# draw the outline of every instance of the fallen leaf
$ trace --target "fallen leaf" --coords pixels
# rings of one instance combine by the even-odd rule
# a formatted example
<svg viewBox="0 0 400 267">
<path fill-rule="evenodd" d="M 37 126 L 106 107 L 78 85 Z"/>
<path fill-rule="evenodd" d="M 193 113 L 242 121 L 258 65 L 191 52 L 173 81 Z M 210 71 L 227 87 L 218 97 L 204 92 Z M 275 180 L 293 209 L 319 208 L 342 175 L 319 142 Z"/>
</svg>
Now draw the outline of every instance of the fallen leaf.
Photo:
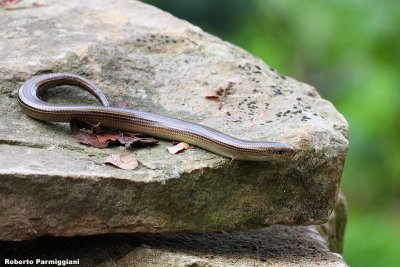
<svg viewBox="0 0 400 267">
<path fill-rule="evenodd" d="M 227 121 L 236 122 L 241 120 L 241 117 L 238 115 L 229 115 L 223 118 L 225 119 L 223 120 Z"/>
<path fill-rule="evenodd" d="M 206 95 L 205 97 L 208 99 L 214 100 L 218 100 L 222 97 L 221 96 L 217 95 Z"/>
<path fill-rule="evenodd" d="M 219 88 L 215 91 L 217 95 L 223 97 L 225 94 L 227 89 L 223 87 L 217 87 Z"/>
<path fill-rule="evenodd" d="M 70 123 L 71 131 L 74 136 L 80 143 L 84 144 L 98 148 L 103 148 L 107 147 L 111 144 L 116 144 L 117 142 L 125 146 L 125 148 L 137 147 L 141 147 L 155 145 L 158 143 L 158 140 L 140 133 L 134 133 L 121 131 L 101 126 L 100 124 L 93 124 L 81 119 L 73 119 Z"/>
<path fill-rule="evenodd" d="M 234 85 L 236 84 L 240 84 L 242 81 L 243 80 L 239 77 L 237 76 L 229 79 L 228 80 L 228 84 L 225 86 L 220 86 L 216 89 L 215 94 L 216 95 L 206 95 L 205 97 L 208 99 L 217 100 L 219 101 L 219 105 L 218 110 L 221 110 L 224 104 L 224 101 L 227 95 L 231 94 L 231 90 Z"/>
<path fill-rule="evenodd" d="M 120 132 L 115 130 L 113 131 L 107 132 L 99 134 L 97 134 L 97 138 L 100 142 L 104 142 L 115 143 L 119 136 L 120 136 Z"/>
<path fill-rule="evenodd" d="M 181 142 L 171 147 L 167 147 L 169 153 L 172 154 L 176 154 L 185 150 L 189 149 L 190 147 L 191 146 L 187 143 L 185 142 Z"/>
<path fill-rule="evenodd" d="M 123 144 L 126 148 L 139 147 L 150 146 L 158 144 L 158 140 L 152 137 L 147 136 L 143 134 L 139 133 L 122 132 L 120 136 L 117 139 L 119 143 Z"/>
<path fill-rule="evenodd" d="M 136 158 L 131 155 L 124 155 L 112 154 L 108 156 L 105 162 L 105 164 L 109 164 L 125 170 L 131 170 L 135 169 L 138 165 L 138 162 Z"/>
<path fill-rule="evenodd" d="M 78 141 L 80 143 L 98 148 L 104 148 L 108 146 L 109 145 L 109 141 L 101 141 L 97 138 L 98 134 L 94 133 L 92 129 L 96 129 L 97 126 L 89 123 L 83 120 L 77 119 L 73 119 L 70 123 L 70 127 L 73 135 Z"/>
</svg>

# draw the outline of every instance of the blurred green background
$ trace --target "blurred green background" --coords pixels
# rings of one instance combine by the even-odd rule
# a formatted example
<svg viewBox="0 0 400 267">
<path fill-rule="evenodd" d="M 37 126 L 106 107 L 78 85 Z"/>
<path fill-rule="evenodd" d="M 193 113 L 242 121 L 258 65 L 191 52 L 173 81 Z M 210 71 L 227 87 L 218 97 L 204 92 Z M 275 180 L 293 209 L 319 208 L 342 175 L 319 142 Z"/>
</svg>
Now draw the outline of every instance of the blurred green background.
<svg viewBox="0 0 400 267">
<path fill-rule="evenodd" d="M 346 232 L 344 252 L 345 261 L 352 266 L 400 266 L 400 0 L 338 0 L 318 1 L 272 0 L 268 1 L 258 0 L 147 0 L 147 2 L 189 21 L 205 30 L 246 49 L 266 62 L 280 72 L 315 86 L 323 97 L 333 102 L 339 111 L 343 113 L 350 125 L 350 148 L 342 179 L 342 187 L 349 204 L 349 218 Z"/>
</svg>

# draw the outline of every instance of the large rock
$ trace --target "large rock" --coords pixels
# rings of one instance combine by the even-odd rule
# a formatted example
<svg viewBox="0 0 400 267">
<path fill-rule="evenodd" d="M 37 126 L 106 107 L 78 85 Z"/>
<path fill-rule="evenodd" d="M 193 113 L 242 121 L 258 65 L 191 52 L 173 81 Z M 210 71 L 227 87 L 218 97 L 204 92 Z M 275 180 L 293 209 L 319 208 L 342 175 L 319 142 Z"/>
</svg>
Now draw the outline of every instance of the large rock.
<svg viewBox="0 0 400 267">
<path fill-rule="evenodd" d="M 194 231 L 209 231 L 225 229 L 248 229 L 274 224 L 299 225 L 319 224 L 327 221 L 337 197 L 340 178 L 347 150 L 347 123 L 329 102 L 321 98 L 313 87 L 283 76 L 252 55 L 156 8 L 136 1 L 48 1 L 23 1 L 15 8 L 0 10 L 0 22 L 3 26 L 0 41 L 0 113 L 0 154 L 0 240 L 22 240 L 44 235 L 69 236 L 116 232 L 153 232 L 187 230 Z M 17 93 L 20 86 L 33 75 L 49 72 L 70 72 L 82 75 L 94 81 L 115 101 L 124 99 L 136 104 L 134 108 L 168 115 L 203 124 L 242 139 L 287 142 L 299 151 L 294 158 L 267 162 L 233 162 L 196 147 L 178 155 L 169 155 L 165 148 L 171 144 L 165 141 L 150 149 L 125 150 L 121 148 L 95 149 L 78 144 L 71 136 L 67 125 L 51 124 L 33 120 L 21 112 L 17 102 Z M 139 168 L 132 171 L 121 170 L 103 164 L 106 156 L 112 154 L 133 154 L 140 162 Z M 52 90 L 47 97 L 57 102 L 95 102 L 92 97 L 67 90 Z M 204 97 L 221 87 L 227 87 L 232 78 L 235 82 L 221 109 L 218 103 Z M 228 113 L 242 118 L 239 122 L 224 120 Z"/>
<path fill-rule="evenodd" d="M 327 242 L 330 250 L 334 252 L 342 254 L 343 252 L 344 241 L 344 237 L 347 221 L 347 202 L 342 192 L 339 192 L 339 196 L 333 212 L 331 214 L 328 221 L 324 224 L 317 226 L 317 229 Z"/>
<path fill-rule="evenodd" d="M 74 260 L 79 259 L 79 266 L 117 266 L 124 267 L 133 266 L 150 267 L 183 266 L 187 267 L 238 266 L 346 266 L 341 255 L 330 252 L 325 241 L 312 226 L 287 226 L 275 225 L 259 230 L 253 230 L 231 233 L 226 232 L 210 233 L 176 234 L 167 233 L 111 235 L 61 238 L 47 237 L 27 241 L 13 242 L 0 242 L 0 256 L 4 259 L 65 259 Z"/>
<path fill-rule="evenodd" d="M 275 225 L 263 229 L 246 231 L 203 233 L 154 233 L 117 235 L 113 234 L 85 237 L 74 237 L 66 238 L 44 237 L 32 240 L 16 242 L 0 242 L 0 258 L 7 259 L 34 259 L 38 258 L 55 259 L 79 259 L 79 266 L 118 266 L 122 267 L 135 266 L 148 267 L 183 266 L 187 267 L 240 266 L 334 266 L 342 267 L 346 265 L 341 255 L 330 251 L 328 247 L 339 246 L 331 242 L 332 235 L 321 235 L 318 231 L 322 226 L 287 226 Z M 344 218 L 346 213 L 340 208 L 345 204 L 344 199 L 340 198 L 330 219 L 324 227 L 340 228 L 343 222 L 333 218 Z M 343 235 L 334 237 L 336 241 L 343 241 Z"/>
</svg>

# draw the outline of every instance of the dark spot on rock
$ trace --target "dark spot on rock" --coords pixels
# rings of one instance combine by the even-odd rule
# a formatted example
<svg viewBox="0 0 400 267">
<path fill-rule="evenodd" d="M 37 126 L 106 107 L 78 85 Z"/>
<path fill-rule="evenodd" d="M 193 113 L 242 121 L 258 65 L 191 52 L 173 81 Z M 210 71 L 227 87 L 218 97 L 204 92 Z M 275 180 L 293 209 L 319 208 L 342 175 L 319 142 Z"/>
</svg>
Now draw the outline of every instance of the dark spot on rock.
<svg viewBox="0 0 400 267">
<path fill-rule="evenodd" d="M 308 92 L 307 95 L 311 97 L 315 97 L 316 95 L 316 94 L 313 90 L 312 92 Z"/>
<path fill-rule="evenodd" d="M 296 99 L 297 101 L 301 101 L 303 99 L 301 97 L 297 97 Z"/>
<path fill-rule="evenodd" d="M 271 87 L 273 88 L 273 93 L 274 91 L 275 96 L 280 95 L 282 95 L 282 91 L 280 86 L 276 85 L 272 85 Z"/>
</svg>

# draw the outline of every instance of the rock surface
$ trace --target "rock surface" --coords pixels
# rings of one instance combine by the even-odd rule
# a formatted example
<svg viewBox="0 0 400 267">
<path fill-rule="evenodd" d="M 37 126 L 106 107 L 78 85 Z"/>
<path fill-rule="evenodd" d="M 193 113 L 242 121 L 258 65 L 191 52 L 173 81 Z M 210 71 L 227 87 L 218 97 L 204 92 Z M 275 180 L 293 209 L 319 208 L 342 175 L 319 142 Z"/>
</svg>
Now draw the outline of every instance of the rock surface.
<svg viewBox="0 0 400 267">
<path fill-rule="evenodd" d="M 344 239 L 345 230 L 347 222 L 347 202 L 342 192 L 339 192 L 339 196 L 333 212 L 331 214 L 327 223 L 317 226 L 317 229 L 327 242 L 329 247 L 330 251 L 342 254 L 343 253 Z"/>
<path fill-rule="evenodd" d="M 233 229 L 249 229 L 273 224 L 300 225 L 319 224 L 327 221 L 337 197 L 341 173 L 348 146 L 346 121 L 329 102 L 321 98 L 313 87 L 283 76 L 252 55 L 156 8 L 136 1 L 22 1 L 23 5 L 16 8 L 0 9 L 0 22 L 3 26 L 0 41 L 0 127 L 0 240 L 23 240 L 45 235 L 68 236 L 118 232 L 211 231 Z M 71 136 L 67 125 L 45 123 L 31 119 L 21 112 L 17 102 L 17 90 L 30 76 L 49 72 L 70 72 L 82 75 L 96 82 L 113 101 L 124 100 L 134 103 L 134 108 L 172 116 L 209 126 L 231 135 L 245 139 L 286 142 L 298 150 L 296 156 L 288 159 L 266 162 L 233 162 L 198 148 L 194 148 L 177 155 L 170 155 L 165 151 L 170 142 L 164 141 L 150 149 L 125 150 L 121 148 L 95 149 L 78 144 Z M 69 88 L 51 90 L 45 98 L 57 102 L 71 103 L 82 102 L 97 103 L 90 97 Z M 108 154 L 132 154 L 140 161 L 139 167 L 132 171 L 119 170 L 103 163 Z M 227 85 L 235 81 L 220 110 L 219 103 L 204 97 Z M 240 121 L 225 120 L 228 114 L 241 117 Z"/>
<path fill-rule="evenodd" d="M 344 199 L 340 198 L 330 219 L 325 226 L 284 226 L 276 225 L 258 230 L 205 233 L 182 233 L 110 234 L 97 236 L 64 238 L 44 237 L 33 240 L 17 242 L 0 242 L 0 258 L 5 259 L 68 259 L 72 260 L 79 259 L 79 266 L 122 266 L 139 266 L 143 267 L 158 266 L 162 267 L 169 266 L 201 267 L 228 266 L 347 266 L 340 254 L 329 252 L 329 246 L 338 246 L 338 243 L 332 243 L 332 235 L 319 234 L 321 227 L 340 228 L 342 222 L 333 218 L 344 218 L 345 214 L 341 208 L 345 205 Z M 334 237 L 336 241 L 343 241 L 343 235 Z"/>
</svg>

